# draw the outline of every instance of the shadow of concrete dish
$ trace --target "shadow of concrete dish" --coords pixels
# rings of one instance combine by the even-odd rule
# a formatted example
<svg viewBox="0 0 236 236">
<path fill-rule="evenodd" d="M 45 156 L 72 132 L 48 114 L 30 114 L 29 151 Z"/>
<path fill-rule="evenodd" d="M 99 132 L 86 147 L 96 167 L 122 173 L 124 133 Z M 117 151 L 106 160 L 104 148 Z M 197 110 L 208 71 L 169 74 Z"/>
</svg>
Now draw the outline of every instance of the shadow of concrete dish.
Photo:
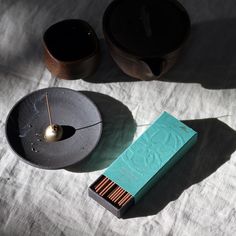
<svg viewBox="0 0 236 236">
<path fill-rule="evenodd" d="M 79 91 L 84 94 L 94 102 L 98 108 L 101 114 L 103 122 L 103 129 L 101 138 L 98 145 L 92 153 L 87 158 L 80 162 L 67 168 L 65 169 L 72 172 L 89 172 L 98 170 L 103 169 L 107 167 L 132 143 L 135 131 L 136 131 L 136 124 L 133 118 L 132 114 L 126 106 L 119 101 L 107 95 L 95 92 L 85 91 Z"/>
<path fill-rule="evenodd" d="M 162 79 L 162 81 L 171 82 L 194 83 L 198 83 L 208 89 L 227 89 L 236 88 L 236 46 L 236 19 L 220 19 L 201 23 L 192 26 L 191 34 L 189 39 L 186 43 L 185 47 L 177 63 Z"/>
<path fill-rule="evenodd" d="M 133 78 L 125 74 L 117 65 L 112 58 L 109 52 L 108 48 L 104 39 L 100 39 L 100 47 L 101 53 L 100 51 L 101 58 L 100 63 L 97 70 L 94 74 L 89 77 L 84 79 L 84 81 L 94 83 L 103 83 L 122 82 L 136 82 L 141 81 L 141 80 Z"/>
<path fill-rule="evenodd" d="M 198 132 L 198 142 L 163 178 L 158 181 L 150 191 L 134 206 L 124 215 L 124 218 L 131 218 L 155 215 L 167 206 L 170 202 L 175 200 L 188 188 L 194 184 L 199 183 L 217 170 L 222 165 L 229 160 L 231 155 L 236 149 L 236 131 L 232 129 L 224 123 L 214 118 L 209 119 L 191 120 L 183 121 L 184 123 Z"/>
</svg>

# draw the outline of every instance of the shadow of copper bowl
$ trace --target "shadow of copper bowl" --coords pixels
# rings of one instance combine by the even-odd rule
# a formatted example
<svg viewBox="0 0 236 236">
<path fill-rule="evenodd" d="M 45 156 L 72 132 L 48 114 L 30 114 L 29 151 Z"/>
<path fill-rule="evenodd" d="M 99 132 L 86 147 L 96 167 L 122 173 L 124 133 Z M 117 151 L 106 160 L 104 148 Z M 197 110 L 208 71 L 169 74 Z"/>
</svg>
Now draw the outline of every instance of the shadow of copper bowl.
<svg viewBox="0 0 236 236">
<path fill-rule="evenodd" d="M 44 58 L 46 66 L 51 73 L 57 77 L 60 78 L 69 80 L 85 78 L 89 76 L 94 73 L 98 65 L 99 61 L 99 42 L 95 32 L 90 25 L 86 22 L 82 20 L 76 19 L 68 19 L 54 24 L 48 28 L 45 32 L 43 36 L 44 54 Z"/>
<path fill-rule="evenodd" d="M 190 19 L 184 7 L 177 0 L 115 0 L 106 8 L 103 18 L 103 30 L 104 36 L 109 48 L 112 57 L 122 71 L 132 77 L 144 80 L 152 80 L 160 78 L 164 74 L 175 64 L 182 47 L 189 34 L 191 26 Z"/>
</svg>

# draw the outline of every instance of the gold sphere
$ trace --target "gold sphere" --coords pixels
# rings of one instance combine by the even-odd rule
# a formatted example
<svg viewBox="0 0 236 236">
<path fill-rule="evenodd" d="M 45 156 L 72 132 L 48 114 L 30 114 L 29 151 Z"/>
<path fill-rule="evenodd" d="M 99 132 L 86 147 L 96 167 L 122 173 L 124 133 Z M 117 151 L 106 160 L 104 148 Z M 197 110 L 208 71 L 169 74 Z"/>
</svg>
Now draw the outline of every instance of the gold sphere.
<svg viewBox="0 0 236 236">
<path fill-rule="evenodd" d="M 49 125 L 46 129 L 44 135 L 44 139 L 48 142 L 54 142 L 58 141 L 62 138 L 63 132 L 63 130 L 61 126 L 56 124 L 51 124 L 53 125 Z"/>
</svg>

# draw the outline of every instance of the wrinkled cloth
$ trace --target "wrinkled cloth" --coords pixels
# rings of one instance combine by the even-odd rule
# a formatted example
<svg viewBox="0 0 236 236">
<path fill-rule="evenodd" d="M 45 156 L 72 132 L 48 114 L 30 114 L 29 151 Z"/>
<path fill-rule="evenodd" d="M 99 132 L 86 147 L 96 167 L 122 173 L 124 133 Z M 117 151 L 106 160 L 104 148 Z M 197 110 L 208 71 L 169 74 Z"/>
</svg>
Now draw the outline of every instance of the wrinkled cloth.
<svg viewBox="0 0 236 236">
<path fill-rule="evenodd" d="M 225 1 L 219 0 L 182 0 L 181 2 L 189 12 L 192 23 L 192 31 L 182 54 L 174 68 L 159 81 L 135 81 L 123 74 L 110 57 L 102 32 L 102 15 L 110 0 L 66 0 L 39 0 L 0 0 L 0 9 L 0 235 L 66 235 L 70 236 L 79 235 L 203 235 L 236 235 L 236 71 L 236 2 L 232 0 Z M 8 113 L 14 104 L 25 95 L 35 90 L 53 86 L 64 87 L 86 92 L 100 109 L 104 120 L 103 132 L 101 141 L 89 160 L 71 169 L 51 170 L 43 170 L 30 166 L 19 160 L 10 149 L 5 137 L 5 121 Z M 150 190 L 140 202 L 129 210 L 123 219 L 118 219 L 87 196 L 88 187 L 120 153 L 138 137 L 164 109 L 200 133 L 198 143 Z M 100 65 L 96 73 L 86 80 L 65 81 L 54 78 L 44 65 L 42 54 L 42 34 L 52 23 L 69 18 L 78 18 L 88 21 L 95 30 L 99 38 L 102 56 Z"/>
</svg>

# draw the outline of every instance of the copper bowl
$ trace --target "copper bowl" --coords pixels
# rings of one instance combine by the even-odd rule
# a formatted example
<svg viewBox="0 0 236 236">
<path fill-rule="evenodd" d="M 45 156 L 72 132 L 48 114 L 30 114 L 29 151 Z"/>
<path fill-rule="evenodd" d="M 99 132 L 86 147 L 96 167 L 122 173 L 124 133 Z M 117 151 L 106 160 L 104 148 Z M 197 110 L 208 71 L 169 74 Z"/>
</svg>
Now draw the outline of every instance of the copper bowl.
<svg viewBox="0 0 236 236">
<path fill-rule="evenodd" d="M 160 78 L 165 73 L 174 65 L 176 61 L 183 44 L 187 38 L 189 34 L 191 26 L 188 14 L 182 5 L 177 0 L 114 0 L 108 7 L 105 12 L 103 18 L 103 29 L 105 40 L 106 40 L 112 57 L 122 71 L 132 77 L 144 80 L 151 80 Z"/>
<path fill-rule="evenodd" d="M 54 24 L 48 28 L 45 32 L 43 36 L 44 52 L 45 64 L 49 71 L 57 77 L 69 80 L 75 79 L 79 79 L 87 77 L 94 73 L 98 65 L 99 61 L 99 44 L 98 39 L 94 31 L 90 25 L 86 22 L 82 20 L 76 19 L 68 19 Z"/>
</svg>

